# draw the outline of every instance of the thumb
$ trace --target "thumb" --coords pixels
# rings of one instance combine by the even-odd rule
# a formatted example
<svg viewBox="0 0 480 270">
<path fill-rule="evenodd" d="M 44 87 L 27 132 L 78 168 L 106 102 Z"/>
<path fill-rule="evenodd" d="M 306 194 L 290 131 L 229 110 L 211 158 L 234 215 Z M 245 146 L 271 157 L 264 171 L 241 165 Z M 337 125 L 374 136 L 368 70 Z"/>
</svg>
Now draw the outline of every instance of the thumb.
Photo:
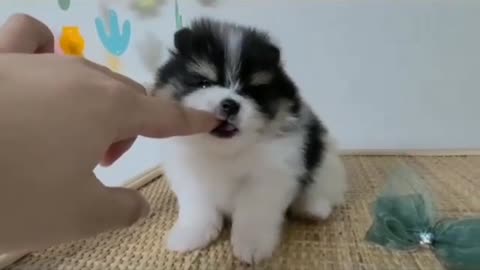
<svg viewBox="0 0 480 270">
<path fill-rule="evenodd" d="M 147 216 L 149 212 L 149 206 L 146 200 L 138 191 L 130 189 L 118 187 L 103 187 L 103 190 L 95 197 L 90 199 L 94 204 L 88 214 L 89 215 L 82 224 L 84 224 L 83 230 L 86 236 L 90 236 L 110 230 L 131 226 L 140 219 Z"/>
<path fill-rule="evenodd" d="M 63 239 L 66 240 L 78 240 L 94 236 L 98 234 L 117 229 L 128 227 L 132 225 L 140 219 L 147 216 L 149 212 L 149 205 L 143 196 L 136 190 L 120 187 L 105 187 L 100 184 L 100 188 L 91 191 L 85 194 L 86 198 L 82 207 L 77 213 L 82 213 L 72 219 L 73 224 L 70 225 L 76 230 L 72 232 L 71 239 Z M 95 183 L 100 183 L 97 178 L 93 176 Z M 58 228 L 61 230 L 66 228 Z"/>
<path fill-rule="evenodd" d="M 146 201 L 138 191 L 124 188 L 112 188 L 103 186 L 92 172 L 90 177 L 79 179 L 76 187 L 65 187 L 64 194 L 51 194 L 50 198 L 43 197 L 37 208 L 33 207 L 35 212 L 18 214 L 14 220 L 4 225 L 10 233 L 3 235 L 0 244 L 0 252 L 7 250 L 11 251 L 22 250 L 36 250 L 71 241 L 87 238 L 103 232 L 129 226 L 148 214 L 149 207 Z"/>
</svg>

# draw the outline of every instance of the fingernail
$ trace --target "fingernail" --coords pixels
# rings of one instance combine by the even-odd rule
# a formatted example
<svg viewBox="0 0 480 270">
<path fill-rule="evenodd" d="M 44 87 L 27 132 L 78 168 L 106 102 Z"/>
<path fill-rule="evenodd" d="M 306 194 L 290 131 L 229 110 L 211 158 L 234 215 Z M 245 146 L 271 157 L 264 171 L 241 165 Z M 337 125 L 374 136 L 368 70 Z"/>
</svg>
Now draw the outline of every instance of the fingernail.
<svg viewBox="0 0 480 270">
<path fill-rule="evenodd" d="M 145 203 L 143 207 L 142 208 L 140 216 L 140 219 L 146 218 L 149 215 L 150 211 L 150 206 L 145 200 Z"/>
</svg>

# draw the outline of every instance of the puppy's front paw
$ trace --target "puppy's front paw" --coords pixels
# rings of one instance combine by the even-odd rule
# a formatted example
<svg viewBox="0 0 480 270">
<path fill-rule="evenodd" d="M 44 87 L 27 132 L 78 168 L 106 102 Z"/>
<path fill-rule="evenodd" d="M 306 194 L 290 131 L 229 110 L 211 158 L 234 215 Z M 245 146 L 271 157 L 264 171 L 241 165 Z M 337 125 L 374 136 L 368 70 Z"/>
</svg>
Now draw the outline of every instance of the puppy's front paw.
<svg viewBox="0 0 480 270">
<path fill-rule="evenodd" d="M 232 243 L 234 255 L 242 262 L 250 264 L 258 263 L 272 256 L 274 251 L 278 244 L 280 231 L 278 229 L 274 228 L 263 229 L 259 227 L 248 227 L 238 228 L 232 231 Z"/>
<path fill-rule="evenodd" d="M 311 209 L 309 209 L 310 214 L 314 217 L 318 219 L 325 220 L 329 217 L 332 212 L 332 206 L 330 202 L 328 200 L 324 199 L 318 199 L 315 204 L 311 206 Z"/>
<path fill-rule="evenodd" d="M 209 223 L 208 225 L 201 225 L 192 223 L 188 225 L 176 224 L 170 232 L 167 242 L 167 249 L 171 251 L 181 252 L 181 253 L 203 248 L 207 246 L 211 242 L 217 238 L 221 230 L 222 224 L 221 222 L 217 222 L 213 223 Z"/>
</svg>

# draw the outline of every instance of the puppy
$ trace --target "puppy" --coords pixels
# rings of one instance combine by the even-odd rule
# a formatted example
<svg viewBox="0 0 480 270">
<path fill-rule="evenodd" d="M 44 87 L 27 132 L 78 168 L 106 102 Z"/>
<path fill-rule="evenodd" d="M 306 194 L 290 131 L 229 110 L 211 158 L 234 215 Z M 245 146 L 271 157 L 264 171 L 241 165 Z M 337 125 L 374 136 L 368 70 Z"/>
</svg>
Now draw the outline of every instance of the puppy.
<svg viewBox="0 0 480 270">
<path fill-rule="evenodd" d="M 184 28 L 175 33 L 174 40 L 175 48 L 167 62 L 159 69 L 153 95 L 166 96 L 190 107 L 214 113 L 219 120 L 219 125 L 209 133 L 172 139 L 170 158 L 164 163 L 170 186 L 177 198 L 179 207 L 179 216 L 168 237 L 167 246 L 170 250 L 184 252 L 202 248 L 217 238 L 223 226 L 224 216 L 232 219 L 231 241 L 235 257 L 246 263 L 259 262 L 271 256 L 279 243 L 282 226 L 287 210 L 297 215 L 326 219 L 330 214 L 333 207 L 343 202 L 347 184 L 343 165 L 328 132 L 310 108 L 302 99 L 294 83 L 282 67 L 280 50 L 265 33 L 253 28 L 202 18 L 193 22 L 189 28 Z"/>
</svg>

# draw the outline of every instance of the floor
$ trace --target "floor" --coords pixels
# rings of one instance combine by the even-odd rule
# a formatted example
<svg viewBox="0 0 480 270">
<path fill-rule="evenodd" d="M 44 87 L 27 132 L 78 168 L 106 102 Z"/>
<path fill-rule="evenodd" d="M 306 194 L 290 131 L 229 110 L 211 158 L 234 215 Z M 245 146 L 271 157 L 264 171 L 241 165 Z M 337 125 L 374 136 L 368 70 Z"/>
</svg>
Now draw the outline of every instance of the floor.
<svg viewBox="0 0 480 270">
<path fill-rule="evenodd" d="M 430 250 L 420 250 L 413 252 L 392 252 L 370 244 L 363 240 L 372 221 L 370 213 L 372 203 L 378 194 L 389 172 L 403 164 L 415 169 L 425 180 L 437 200 L 437 205 L 443 215 L 450 217 L 471 216 L 480 214 L 480 157 L 417 157 L 375 156 L 345 156 L 344 160 L 348 171 L 351 185 L 346 205 L 336 210 L 330 220 L 322 223 L 309 223 L 301 221 L 290 221 L 286 227 L 283 241 L 274 257 L 265 263 L 255 266 L 255 269 L 278 269 L 385 270 L 410 270 L 443 269 Z M 222 235 L 221 239 L 205 250 L 180 255 L 168 252 L 164 248 L 163 240 L 174 221 L 177 213 L 175 198 L 169 190 L 164 179 L 161 177 L 140 189 L 152 204 L 152 213 L 148 218 L 133 227 L 104 234 L 91 239 L 67 244 L 29 255 L 9 268 L 11 270 L 22 269 L 67 269 L 71 270 L 90 269 L 94 270 L 129 269 L 155 270 L 160 269 L 243 269 L 248 267 L 238 263 L 232 255 L 228 239 L 228 228 Z"/>
</svg>

